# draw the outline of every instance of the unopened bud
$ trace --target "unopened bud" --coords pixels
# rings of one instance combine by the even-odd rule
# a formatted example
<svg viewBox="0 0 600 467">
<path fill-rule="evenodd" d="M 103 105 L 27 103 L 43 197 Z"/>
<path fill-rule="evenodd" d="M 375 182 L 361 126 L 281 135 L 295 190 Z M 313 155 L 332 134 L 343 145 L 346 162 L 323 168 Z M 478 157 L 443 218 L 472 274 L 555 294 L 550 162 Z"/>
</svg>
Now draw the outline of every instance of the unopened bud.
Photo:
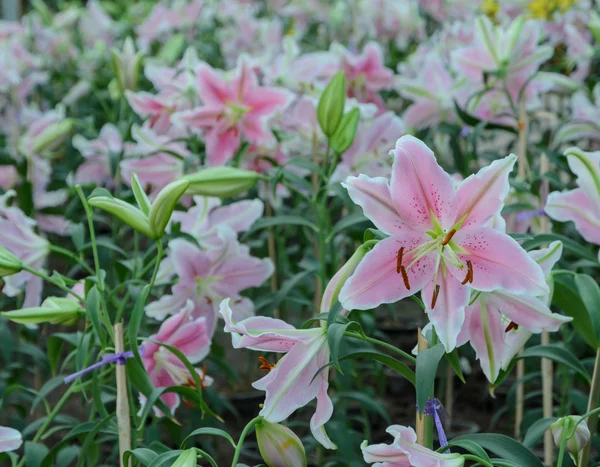
<svg viewBox="0 0 600 467">
<path fill-rule="evenodd" d="M 161 238 L 179 199 L 185 192 L 189 185 L 188 180 L 178 180 L 170 183 L 161 190 L 152 204 L 148 216 L 148 220 L 150 227 L 156 238 Z"/>
<path fill-rule="evenodd" d="M 317 110 L 317 115 L 319 124 L 323 132 L 327 137 L 331 137 L 336 131 L 341 122 L 344 111 L 346 92 L 346 79 L 343 71 L 339 71 L 331 80 L 323 92 L 318 103 Z"/>
<path fill-rule="evenodd" d="M 4 247 L 0 247 L 0 277 L 2 277 L 20 272 L 23 266 L 22 263 L 14 254 Z"/>
<path fill-rule="evenodd" d="M 330 139 L 330 146 L 337 154 L 341 154 L 347 150 L 353 143 L 357 130 L 360 117 L 360 112 L 358 108 L 354 108 L 344 115 L 336 131 Z"/>
<path fill-rule="evenodd" d="M 301 441 L 295 433 L 288 428 L 280 424 L 272 423 L 262 420 L 256 424 L 256 436 L 260 453 L 266 465 L 270 467 L 290 466 L 299 467 L 306 466 L 307 462 L 304 447 Z"/>
<path fill-rule="evenodd" d="M 147 217 L 137 208 L 119 199 L 106 196 L 96 196 L 89 199 L 89 205 L 103 210 L 116 217 L 123 222 L 153 240 L 157 238 L 151 228 Z"/>
<path fill-rule="evenodd" d="M 113 69 L 121 91 L 130 90 L 135 91 L 137 87 L 143 55 L 142 51 L 136 51 L 134 41 L 128 36 L 124 43 L 122 52 L 116 49 L 111 49 Z"/>
<path fill-rule="evenodd" d="M 209 196 L 224 198 L 234 196 L 249 190 L 256 184 L 260 177 L 257 172 L 229 167 L 214 167 L 205 169 L 195 173 L 180 178 L 180 180 L 186 180 L 190 183 L 185 194 Z"/>
<path fill-rule="evenodd" d="M 71 299 L 63 297 L 49 297 L 38 307 L 34 307 L 0 313 L 4 317 L 14 322 L 22 324 L 38 324 L 47 322 L 53 324 L 66 324 L 68 325 L 76 323 L 84 312 L 83 308 L 75 301 Z"/>
<path fill-rule="evenodd" d="M 49 126 L 38 135 L 34 139 L 32 146 L 32 152 L 37 154 L 46 149 L 54 148 L 60 145 L 72 133 L 74 126 L 74 121 L 71 119 L 65 119 L 59 122 L 54 123 Z"/>
<path fill-rule="evenodd" d="M 585 421 L 578 423 L 582 417 L 572 415 L 570 416 L 560 418 L 549 427 L 553 437 L 556 446 L 560 447 L 564 437 L 566 436 L 567 438 L 565 446 L 566 451 L 576 460 L 578 454 L 588 442 L 590 438 L 590 431 L 586 422 Z"/>
<path fill-rule="evenodd" d="M 184 450 L 171 466 L 172 467 L 197 467 L 197 458 L 198 456 L 195 448 Z"/>
</svg>

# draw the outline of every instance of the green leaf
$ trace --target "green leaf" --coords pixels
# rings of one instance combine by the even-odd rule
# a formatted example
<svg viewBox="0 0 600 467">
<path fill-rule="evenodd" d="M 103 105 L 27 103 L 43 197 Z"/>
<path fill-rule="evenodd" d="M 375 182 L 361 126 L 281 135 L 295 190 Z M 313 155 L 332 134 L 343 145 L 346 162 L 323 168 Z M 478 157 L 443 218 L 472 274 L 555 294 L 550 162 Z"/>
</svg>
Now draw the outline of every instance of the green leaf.
<svg viewBox="0 0 600 467">
<path fill-rule="evenodd" d="M 103 348 L 106 347 L 106 333 L 100 321 L 100 297 L 96 285 L 94 285 L 88 292 L 86 296 L 86 311 L 95 333 L 98 337 L 101 343 Z"/>
<path fill-rule="evenodd" d="M 416 390 L 417 402 L 419 409 L 419 413 L 422 414 L 428 399 L 432 392 L 439 362 L 445 353 L 444 345 L 440 343 L 431 348 L 419 351 L 416 360 Z"/>
<path fill-rule="evenodd" d="M 554 279 L 553 303 L 565 314 L 573 318 L 572 324 L 575 329 L 590 346 L 594 349 L 598 348 L 597 341 L 590 315 L 585 305 L 577 292 L 572 278 L 561 275 L 556 275 Z"/>
<path fill-rule="evenodd" d="M 475 442 L 485 449 L 494 453 L 504 459 L 515 462 L 521 467 L 544 467 L 540 460 L 529 450 L 519 443 L 506 435 L 498 434 L 477 433 L 460 436 L 452 440 L 451 443 L 461 442 L 464 440 Z"/>
<path fill-rule="evenodd" d="M 260 219 L 256 222 L 248 232 L 245 236 L 249 236 L 252 233 L 264 228 L 283 225 L 298 225 L 310 228 L 313 232 L 318 232 L 318 227 L 314 224 L 308 220 L 303 217 L 299 216 L 289 215 L 283 215 L 285 216 L 268 217 Z"/>
<path fill-rule="evenodd" d="M 595 339 L 596 343 L 600 338 L 600 288 L 595 280 L 590 276 L 586 274 L 576 274 L 574 281 L 580 296 L 587 310 L 593 327 Z"/>
<path fill-rule="evenodd" d="M 326 243 L 330 243 L 337 234 L 351 227 L 359 224 L 371 222 L 361 213 L 356 213 L 354 214 L 348 215 L 339 220 L 333 227 L 330 233 L 326 239 Z"/>
<path fill-rule="evenodd" d="M 327 316 L 327 327 L 328 327 L 333 324 L 337 321 L 343 308 L 341 304 L 337 299 L 336 301 L 331 308 Z"/>
<path fill-rule="evenodd" d="M 327 338 L 331 356 L 331 360 L 334 366 L 340 374 L 344 374 L 339 363 L 339 351 L 342 339 L 343 340 L 346 329 L 350 326 L 352 322 L 348 322 L 343 324 L 339 323 L 334 323 L 330 325 L 327 329 Z"/>
<path fill-rule="evenodd" d="M 146 448 L 137 448 L 137 449 L 126 451 L 123 456 L 123 465 L 130 465 L 129 461 L 132 457 L 141 462 L 144 466 L 148 466 L 153 460 L 155 460 L 159 455 L 150 449 Z"/>
<path fill-rule="evenodd" d="M 85 241 L 85 232 L 84 227 L 82 223 L 73 224 L 71 228 L 71 238 L 74 245 L 77 251 L 80 252 Z"/>
<path fill-rule="evenodd" d="M 553 423 L 558 419 L 555 417 L 549 417 L 538 420 L 531 425 L 527 431 L 523 440 L 523 445 L 528 448 L 532 447 L 543 437 L 545 433 L 552 423 Z"/>
<path fill-rule="evenodd" d="M 314 273 L 316 271 L 313 269 L 300 272 L 284 282 L 277 293 L 274 296 L 272 301 L 269 306 L 269 309 L 274 309 L 278 308 L 283 301 L 288 297 L 290 293 L 305 277 Z"/>
<path fill-rule="evenodd" d="M 197 429 L 192 432 L 185 438 L 181 444 L 181 448 L 184 449 L 186 444 L 189 439 L 195 436 L 202 435 L 210 435 L 219 436 L 224 438 L 229 441 L 233 448 L 236 449 L 236 444 L 233 439 L 228 433 L 223 430 L 217 428 L 209 427 L 206 427 Z"/>
<path fill-rule="evenodd" d="M 557 234 L 540 234 L 542 235 L 537 235 L 531 240 L 524 242 L 521 246 L 526 250 L 531 250 L 550 243 L 559 239 L 563 244 L 564 249 L 582 258 L 587 259 L 598 265 L 598 259 L 596 254 L 591 250 L 581 245 L 573 239 Z"/>
<path fill-rule="evenodd" d="M 338 360 L 343 361 L 349 359 L 356 359 L 363 358 L 377 361 L 388 367 L 403 376 L 415 387 L 415 373 L 406 365 L 400 361 L 386 354 L 375 351 L 359 351 L 344 355 Z"/>
<path fill-rule="evenodd" d="M 162 454 L 156 457 L 147 467 L 169 467 L 174 463 L 170 461 L 175 459 L 181 455 L 183 451 L 181 450 L 176 450 L 174 451 L 170 451 Z"/>
<path fill-rule="evenodd" d="M 485 128 L 501 130 L 515 134 L 518 133 L 516 129 L 512 127 L 499 124 L 492 123 L 484 121 L 473 115 L 468 113 L 460 107 L 455 100 L 455 109 L 460 119 L 466 124 L 470 126 L 475 127 L 481 123 L 485 123 Z"/>
<path fill-rule="evenodd" d="M 450 353 L 446 353 L 446 359 L 456 374 L 463 383 L 466 383 L 462 370 L 460 363 L 460 356 L 457 347 Z"/>
<path fill-rule="evenodd" d="M 363 405 L 369 408 L 374 412 L 379 414 L 387 423 L 390 423 L 390 419 L 388 411 L 384 408 L 382 403 L 377 402 L 374 398 L 369 395 L 362 392 L 354 391 L 350 391 L 348 392 L 341 392 L 337 393 L 334 397 L 339 400 L 342 399 L 353 399 L 359 402 Z"/>
<path fill-rule="evenodd" d="M 473 441 L 466 439 L 460 440 L 456 439 L 449 443 L 448 447 L 459 447 L 473 454 L 486 461 L 492 463 L 487 453 L 480 445 Z"/>
<path fill-rule="evenodd" d="M 543 358 L 547 358 L 563 365 L 573 370 L 581 375 L 589 382 L 592 382 L 589 374 L 579 359 L 571 352 L 565 348 L 555 344 L 550 344 L 548 345 L 540 345 L 529 348 L 514 358 L 516 359 L 536 357 Z"/>
<path fill-rule="evenodd" d="M 25 467 L 39 467 L 41 464 L 45 456 L 48 454 L 49 450 L 46 446 L 40 443 L 35 443 L 30 441 L 26 441 L 25 444 L 24 451 L 26 459 Z"/>
<path fill-rule="evenodd" d="M 150 286 L 146 285 L 136 300 L 130 318 L 127 330 L 129 344 L 134 354 L 139 357 L 137 340 L 139 331 L 143 318 L 146 301 L 150 292 Z"/>
</svg>

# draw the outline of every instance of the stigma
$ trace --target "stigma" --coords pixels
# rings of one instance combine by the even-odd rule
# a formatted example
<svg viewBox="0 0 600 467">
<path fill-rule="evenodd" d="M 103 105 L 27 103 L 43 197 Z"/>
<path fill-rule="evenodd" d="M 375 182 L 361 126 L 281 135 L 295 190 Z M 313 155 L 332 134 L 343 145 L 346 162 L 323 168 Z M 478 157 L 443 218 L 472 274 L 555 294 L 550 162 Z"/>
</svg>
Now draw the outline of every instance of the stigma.
<svg viewBox="0 0 600 467">
<path fill-rule="evenodd" d="M 271 371 L 277 365 L 274 363 L 269 363 L 267 359 L 259 356 L 258 359 L 259 360 L 261 364 L 259 368 L 260 370 L 264 370 Z"/>
</svg>

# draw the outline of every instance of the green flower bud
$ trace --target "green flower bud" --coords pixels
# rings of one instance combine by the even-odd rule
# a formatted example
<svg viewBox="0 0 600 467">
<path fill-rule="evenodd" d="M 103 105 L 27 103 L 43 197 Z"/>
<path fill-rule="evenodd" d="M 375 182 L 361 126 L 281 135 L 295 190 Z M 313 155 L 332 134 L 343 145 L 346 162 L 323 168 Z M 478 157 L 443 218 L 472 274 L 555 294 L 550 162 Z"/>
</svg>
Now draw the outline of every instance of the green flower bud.
<svg viewBox="0 0 600 467">
<path fill-rule="evenodd" d="M 596 11 L 592 9 L 590 15 L 590 20 L 588 24 L 588 28 L 589 28 L 596 42 L 596 43 L 600 43 L 600 15 Z"/>
<path fill-rule="evenodd" d="M 150 211 L 151 204 L 138 178 L 136 173 L 132 173 L 131 181 L 131 185 L 134 196 L 139 207 L 143 214 L 148 215 Z"/>
<path fill-rule="evenodd" d="M 330 140 L 330 147 L 338 154 L 342 154 L 351 146 L 354 140 L 356 133 L 360 117 L 360 112 L 358 108 L 353 108 L 352 110 L 344 115 L 336 131 L 332 136 Z"/>
<path fill-rule="evenodd" d="M 179 199 L 185 192 L 189 185 L 188 180 L 178 180 L 170 183 L 161 190 L 152 204 L 148 216 L 148 220 L 151 230 L 154 232 L 155 238 L 161 238 Z"/>
<path fill-rule="evenodd" d="M 134 41 L 128 36 L 124 43 L 122 52 L 114 48 L 111 50 L 113 70 L 121 92 L 128 90 L 135 91 L 139 80 L 140 69 L 144 55 L 142 51 L 136 51 Z"/>
<path fill-rule="evenodd" d="M 249 190 L 255 185 L 260 177 L 258 173 L 251 171 L 229 167 L 212 167 L 200 171 L 180 178 L 180 180 L 185 180 L 189 181 L 189 186 L 185 194 L 211 196 L 223 198 L 230 197 Z"/>
<path fill-rule="evenodd" d="M 89 205 L 103 210 L 116 217 L 126 224 L 153 240 L 158 238 L 151 228 L 147 217 L 137 208 L 119 199 L 106 196 L 96 196 L 89 199 Z"/>
<path fill-rule="evenodd" d="M 307 462 L 304 447 L 301 441 L 295 433 L 288 428 L 280 424 L 271 423 L 263 420 L 256 424 L 256 436 L 260 453 L 265 463 L 269 467 L 292 466 L 298 467 L 303 466 L 307 466 Z"/>
<path fill-rule="evenodd" d="M 62 143 L 71 133 L 74 127 L 74 121 L 71 119 L 65 119 L 49 126 L 37 136 L 35 138 L 32 145 L 32 153 L 39 153 L 44 150 L 50 148 L 55 147 Z"/>
<path fill-rule="evenodd" d="M 41 306 L 5 312 L 1 312 L 0 315 L 14 322 L 22 324 L 36 324 L 48 322 L 52 324 L 65 324 L 70 325 L 76 323 L 84 312 L 84 310 L 77 301 L 70 298 L 62 297 L 49 297 L 43 302 Z"/>
<path fill-rule="evenodd" d="M 579 451 L 581 451 L 588 442 L 591 437 L 589 427 L 585 421 L 577 424 L 582 417 L 572 415 L 560 418 L 557 421 L 550 425 L 549 429 L 551 432 L 555 443 L 557 447 L 560 447 L 563 437 L 567 437 L 565 448 L 577 465 L 577 458 Z"/>
<path fill-rule="evenodd" d="M 344 111 L 346 92 L 346 80 L 343 71 L 339 71 L 331 80 L 321 95 L 317 108 L 317 115 L 319 124 L 323 132 L 327 137 L 331 137 L 337 129 L 341 121 Z"/>
<path fill-rule="evenodd" d="M 172 467 L 196 467 L 197 463 L 197 453 L 195 448 L 184 450 L 171 466 Z"/>
<path fill-rule="evenodd" d="M 0 247 L 0 277 L 11 275 L 17 273 L 21 271 L 23 266 L 22 263 L 14 254 L 4 247 Z"/>
<path fill-rule="evenodd" d="M 179 33 L 171 36 L 160 50 L 158 54 L 158 57 L 160 60 L 168 65 L 172 65 L 180 56 L 186 44 L 186 39 L 183 33 Z"/>
</svg>

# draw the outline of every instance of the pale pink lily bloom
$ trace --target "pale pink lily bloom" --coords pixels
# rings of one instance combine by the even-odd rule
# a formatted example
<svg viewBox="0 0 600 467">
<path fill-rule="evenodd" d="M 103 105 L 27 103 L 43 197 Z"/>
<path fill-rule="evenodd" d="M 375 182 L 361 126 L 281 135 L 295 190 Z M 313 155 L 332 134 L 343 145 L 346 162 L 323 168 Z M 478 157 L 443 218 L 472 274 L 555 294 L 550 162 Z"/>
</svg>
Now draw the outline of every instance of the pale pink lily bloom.
<svg viewBox="0 0 600 467">
<path fill-rule="evenodd" d="M 228 205 L 222 206 L 219 198 L 199 196 L 193 196 L 194 205 L 184 212 L 180 211 L 174 211 L 171 218 L 171 223 L 175 222 L 180 224 L 181 231 L 191 235 L 202 248 L 217 247 L 222 241 L 218 236 L 219 229 L 224 227 L 229 228 L 236 233 L 247 231 L 262 216 L 264 209 L 264 203 L 259 199 L 239 201 Z"/>
<path fill-rule="evenodd" d="M 317 402 L 316 410 L 310 422 L 311 431 L 316 440 L 327 449 L 337 449 L 336 445 L 331 442 L 324 428 L 325 423 L 330 419 L 333 412 L 333 404 L 327 393 L 328 385 L 328 371 L 318 371 L 329 363 L 330 356 L 326 329 L 322 327 L 303 329 L 297 329 L 282 320 L 259 316 L 248 318 L 238 322 L 234 321 L 233 312 L 230 306 L 230 298 L 222 301 L 219 310 L 225 322 L 225 331 L 231 334 L 233 347 L 237 349 L 244 348 L 266 352 L 286 353 L 275 365 L 271 364 L 270 373 L 252 384 L 254 388 L 266 392 L 264 405 L 259 414 L 271 423 L 277 423 L 286 419 L 296 410 L 304 406 L 316 398 Z"/>
<path fill-rule="evenodd" d="M 164 321 L 156 334 L 150 336 L 148 341 L 144 342 L 140 353 L 144 367 L 154 387 L 161 388 L 173 386 L 193 384 L 193 378 L 186 366 L 169 350 L 151 341 L 155 341 L 174 347 L 183 353 L 192 365 L 203 360 L 209 354 L 211 343 L 211 337 L 205 317 L 192 317 L 194 306 L 191 301 L 187 301 L 183 308 L 176 314 Z M 180 396 L 175 393 L 167 393 L 160 396 L 172 412 L 179 406 Z M 204 387 L 212 385 L 212 378 L 205 375 L 201 370 L 196 369 Z M 160 410 L 154 409 L 160 415 Z"/>
<path fill-rule="evenodd" d="M 458 346 L 462 345 L 468 340 L 475 351 L 484 373 L 491 383 L 495 382 L 501 370 L 508 368 L 513 358 L 533 333 L 539 333 L 545 330 L 551 332 L 557 331 L 561 325 L 573 318 L 554 313 L 549 308 L 547 295 L 539 297 L 524 295 L 516 295 L 500 291 L 493 292 L 474 292 L 471 303 L 466 309 L 466 319 L 458 339 Z M 547 278 L 562 253 L 562 243 L 556 240 L 549 247 L 529 252 L 529 256 L 539 264 Z"/>
<path fill-rule="evenodd" d="M 565 151 L 570 169 L 577 177 L 578 188 L 566 191 L 550 193 L 545 208 L 546 214 L 553 219 L 562 222 L 572 221 L 578 231 L 587 242 L 600 245 L 600 152 L 585 152 L 573 146 Z"/>
<path fill-rule="evenodd" d="M 343 155 L 331 178 L 331 182 L 337 182 L 343 180 L 350 175 L 365 174 L 372 177 L 390 175 L 392 159 L 390 155 L 390 150 L 398 138 L 405 132 L 403 121 L 392 112 L 387 112 L 380 115 L 368 124 L 360 122 L 353 143 Z"/>
<path fill-rule="evenodd" d="M 205 130 L 204 137 L 206 148 L 208 165 L 213 166 L 223 165 L 232 158 L 243 140 L 256 144 L 268 144 L 274 142 L 274 137 L 268 126 L 268 119 L 286 108 L 292 102 L 293 94 L 285 89 L 259 86 L 257 76 L 243 56 L 239 61 L 232 78 L 228 80 L 207 64 L 203 63 L 197 68 L 197 79 L 198 93 L 205 105 L 186 111 L 179 112 L 174 116 L 182 125 L 195 130 Z"/>
<path fill-rule="evenodd" d="M 11 190 L 0 196 L 0 245 L 8 249 L 14 254 L 25 264 L 33 269 L 43 271 L 45 266 L 50 246 L 47 240 L 39 235 L 34 230 L 36 224 L 34 220 L 28 217 L 18 208 L 9 206 L 10 199 L 16 194 Z M 40 306 L 43 286 L 43 280 L 26 271 L 22 271 L 4 278 L 5 285 L 3 291 L 8 297 L 14 297 L 23 293 L 23 286 L 25 295 L 23 308 Z"/>
<path fill-rule="evenodd" d="M 15 167 L 11 165 L 5 166 L 0 166 L 0 186 L 5 192 L 14 187 L 17 182 L 19 177 L 17 171 Z"/>
<path fill-rule="evenodd" d="M 118 33 L 117 25 L 102 7 L 100 3 L 96 0 L 92 0 L 87 3 L 86 7 L 82 12 L 79 22 L 79 31 L 84 41 L 86 48 L 93 48 L 98 42 L 104 47 L 110 47 L 113 43 Z"/>
<path fill-rule="evenodd" d="M 369 445 L 366 440 L 362 443 L 361 448 L 365 462 L 370 464 L 374 463 L 373 467 L 462 467 L 464 464 L 464 458 L 459 454 L 444 454 L 438 453 L 418 444 L 416 433 L 412 428 L 398 425 L 391 425 L 385 431 L 394 437 L 392 444 L 381 444 Z"/>
<path fill-rule="evenodd" d="M 127 89 L 124 94 L 127 100 L 134 112 L 144 118 L 149 118 L 147 125 L 152 128 L 161 133 L 167 131 L 171 125 L 171 116 L 176 110 L 176 104 L 160 95 L 155 95 L 145 91 L 133 92 Z"/>
<path fill-rule="evenodd" d="M 571 118 L 560 127 L 557 131 L 554 138 L 557 143 L 563 143 L 569 141 L 578 141 L 582 139 L 589 139 L 595 142 L 600 142 L 600 84 L 596 84 L 590 98 L 586 92 L 581 91 L 575 92 L 571 98 L 571 104 L 572 114 Z"/>
<path fill-rule="evenodd" d="M 504 69 L 507 83 L 516 80 L 524 82 L 538 70 L 539 66 L 553 55 L 553 47 L 546 45 L 539 45 L 541 38 L 541 30 L 539 22 L 533 21 L 525 21 L 524 17 L 516 18 L 507 27 L 495 26 L 487 16 L 480 16 L 475 19 L 476 30 L 472 45 L 457 49 L 452 54 L 452 62 L 460 73 L 467 77 L 470 81 L 483 84 L 484 80 L 484 73 L 496 72 Z"/>
<path fill-rule="evenodd" d="M 364 258 L 353 275 L 345 284 L 340 293 L 340 301 L 345 309 L 372 309 L 383 303 L 393 303 L 422 290 L 421 294 L 427 313 L 447 351 L 455 348 L 456 340 L 464 321 L 464 310 L 469 301 L 470 287 L 482 291 L 502 290 L 508 293 L 538 295 L 546 293 L 548 288 L 540 267 L 526 253 L 514 239 L 491 228 L 488 224 L 501 210 L 509 190 L 508 176 L 516 160 L 514 155 L 498 160 L 465 179 L 456 190 L 452 179 L 437 163 L 434 154 L 423 142 L 411 136 L 404 136 L 397 141 L 391 178 L 349 177 L 344 185 L 353 201 L 362 207 L 363 212 L 379 230 L 391 236 L 379 242 Z"/>
<path fill-rule="evenodd" d="M 169 255 L 161 264 L 159 271 L 159 280 L 163 281 L 175 277 L 177 282 L 171 289 L 172 295 L 163 295 L 158 301 L 148 304 L 145 310 L 147 315 L 160 320 L 171 314 L 177 313 L 189 299 L 195 304 L 192 316 L 205 316 L 211 336 L 214 331 L 217 309 L 220 302 L 226 297 L 232 298 L 236 304 L 236 311 L 240 313 L 237 317 L 251 316 L 254 312 L 254 305 L 248 298 L 241 296 L 241 292 L 251 287 L 259 287 L 272 275 L 274 267 L 270 259 L 261 259 L 251 256 L 248 247 L 239 243 L 234 232 L 229 228 L 221 228 L 218 232 L 220 243 L 209 250 L 202 250 L 188 241 L 180 238 L 169 242 Z"/>
<path fill-rule="evenodd" d="M 19 449 L 23 442 L 21 433 L 19 431 L 9 427 L 0 426 L 0 453 L 13 451 Z"/>
<path fill-rule="evenodd" d="M 80 135 L 74 135 L 72 142 L 73 146 L 78 150 L 85 160 L 77 169 L 74 179 L 75 183 L 82 184 L 92 183 L 101 186 L 112 186 L 111 155 L 117 155 L 121 153 L 123 149 L 123 142 L 120 134 L 118 130 L 113 124 L 107 123 L 102 128 L 97 139 L 90 140 L 86 139 Z"/>
</svg>

